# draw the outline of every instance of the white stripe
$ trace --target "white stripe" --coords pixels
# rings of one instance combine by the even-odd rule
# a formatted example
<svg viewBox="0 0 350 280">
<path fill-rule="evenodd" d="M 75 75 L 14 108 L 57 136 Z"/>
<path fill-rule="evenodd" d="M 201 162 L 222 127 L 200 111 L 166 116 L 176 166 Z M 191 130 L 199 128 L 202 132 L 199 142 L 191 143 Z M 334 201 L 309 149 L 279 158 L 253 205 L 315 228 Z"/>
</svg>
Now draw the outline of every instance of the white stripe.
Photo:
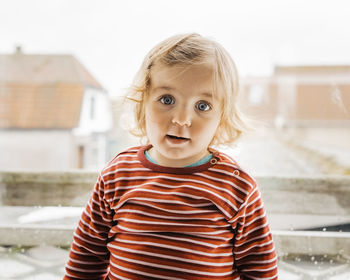
<svg viewBox="0 0 350 280">
<path fill-rule="evenodd" d="M 154 274 L 143 272 L 137 270 L 131 269 L 122 266 L 116 265 L 118 264 L 111 263 L 112 266 L 124 271 L 130 272 L 134 274 L 142 275 L 151 277 L 159 279 L 172 280 L 182 280 L 179 278 L 165 276 L 162 276 Z M 121 276 L 117 275 L 111 271 L 109 272 L 115 277 L 119 277 Z"/>
<path fill-rule="evenodd" d="M 105 208 L 101 208 L 101 204 L 100 206 L 99 201 L 95 201 L 93 197 L 91 198 L 93 199 L 91 199 L 93 203 L 98 207 L 96 208 L 102 211 L 102 214 L 104 214 L 108 216 L 112 215 L 114 213 L 111 211 L 109 211 Z"/>
<path fill-rule="evenodd" d="M 120 209 L 116 212 L 119 214 L 120 213 L 134 213 L 155 218 L 167 219 L 174 220 L 201 220 L 212 221 L 217 222 L 215 221 L 225 220 L 225 218 L 223 217 L 205 218 L 207 217 L 191 217 L 171 216 L 159 215 L 152 213 L 146 212 L 141 210 L 129 209 Z"/>
<path fill-rule="evenodd" d="M 244 234 L 242 234 L 240 238 L 236 238 L 236 240 L 240 240 L 241 238 L 245 237 L 255 231 L 259 229 L 264 228 L 269 224 L 267 223 L 264 224 L 259 226 L 252 229 Z"/>
<path fill-rule="evenodd" d="M 254 186 L 252 183 L 238 175 L 238 176 L 228 171 L 223 170 L 216 168 L 210 168 L 207 170 L 219 172 L 220 173 L 227 174 L 234 177 L 247 184 L 251 189 L 255 187 Z M 243 172 L 247 174 L 247 175 L 254 183 L 256 186 L 256 181 L 254 180 L 252 176 L 251 176 L 246 172 L 239 168 L 234 168 L 237 169 L 241 172 Z"/>
<path fill-rule="evenodd" d="M 124 155 L 126 154 L 121 154 L 117 156 L 109 162 L 105 168 L 103 168 L 101 173 L 102 173 L 106 170 L 117 165 L 118 165 L 119 160 L 122 159 L 126 159 L 131 158 L 133 159 L 138 158 L 137 154 L 133 155 L 128 154 Z M 139 159 L 138 162 L 140 162 Z M 115 163 L 112 163 L 113 162 Z"/>
<path fill-rule="evenodd" d="M 208 262 L 191 259 L 181 258 L 169 255 L 154 253 L 153 253 L 146 251 L 135 250 L 115 245 L 109 245 L 109 247 L 123 251 L 131 253 L 133 253 L 145 255 L 162 258 L 176 260 L 184 262 L 192 263 L 202 265 L 207 265 L 217 267 L 231 265 L 233 265 L 233 261 L 229 262 L 217 263 L 217 260 L 214 259 L 213 262 Z M 113 252 L 112 255 L 114 255 Z"/>
<path fill-rule="evenodd" d="M 86 231 L 78 225 L 78 227 L 80 230 L 81 231 L 86 235 L 92 238 L 97 239 L 102 241 L 106 241 L 108 239 L 106 238 L 105 238 L 98 236 L 91 235 L 90 233 Z M 89 227 L 90 229 L 90 226 Z"/>
<path fill-rule="evenodd" d="M 104 173 L 103 176 L 113 175 L 120 172 L 125 172 L 125 171 L 129 172 L 144 171 L 146 172 L 149 171 L 151 170 L 147 168 L 137 167 L 131 167 L 129 168 L 125 167 L 121 168 L 117 166 L 116 167 L 116 169 L 112 171 Z M 113 166 L 117 165 L 120 165 L 120 163 L 141 163 L 138 161 L 118 161 L 117 164 L 113 164 Z M 109 182 L 108 180 L 107 182 Z"/>
<path fill-rule="evenodd" d="M 246 190 L 238 186 L 231 181 L 217 178 L 217 177 L 210 176 L 206 174 L 202 173 L 197 173 L 195 174 L 215 181 L 222 182 L 228 184 L 232 186 L 236 189 L 243 193 L 247 194 L 250 193 Z M 242 200 L 236 196 L 235 197 L 236 199 L 242 203 Z M 224 172 L 231 176 L 233 174 L 229 172 Z M 213 170 L 217 171 L 217 169 L 210 168 L 209 170 L 213 171 Z M 234 176 L 231 177 L 238 177 L 239 181 L 241 178 L 239 177 L 234 175 Z M 221 169 L 220 172 L 220 173 L 224 173 Z"/>
<path fill-rule="evenodd" d="M 92 197 L 91 196 L 91 200 L 94 205 L 106 215 L 107 215 L 107 216 L 112 214 L 112 211 L 108 212 L 107 209 L 103 208 L 102 210 L 100 203 L 99 205 L 99 201 L 97 201 Z M 93 205 L 89 204 L 90 207 L 93 207 L 91 206 Z"/>
<path fill-rule="evenodd" d="M 246 199 L 246 201 L 240 206 L 239 213 L 242 212 L 242 209 L 247 208 L 252 205 L 256 203 L 257 201 L 261 199 L 261 194 L 256 187 L 249 195 Z M 234 217 L 229 220 L 230 223 L 233 223 L 244 216 L 241 215 L 240 216 Z M 251 201 L 248 200 L 256 193 L 254 192 L 258 192 L 258 196 Z M 262 202 L 261 203 L 262 205 Z"/>
<path fill-rule="evenodd" d="M 93 273 L 100 272 L 104 272 L 104 274 L 106 273 L 106 269 L 101 269 L 97 270 L 93 269 L 82 269 L 74 267 L 72 267 L 67 264 L 66 267 L 74 271 L 78 271 L 86 273 Z M 76 278 L 75 276 L 74 278 Z"/>
<path fill-rule="evenodd" d="M 246 214 L 243 217 L 242 215 L 237 217 L 236 216 L 234 220 L 232 220 L 232 219 L 228 221 L 229 223 L 233 224 L 234 222 L 235 221 L 240 218 L 244 217 L 246 218 L 253 215 L 256 212 L 262 209 L 263 208 L 264 208 L 263 204 L 261 204 L 261 205 L 255 208 L 250 212 Z M 238 224 L 239 224 L 243 226 L 244 224 L 244 222 L 238 221 L 237 225 Z"/>
<path fill-rule="evenodd" d="M 120 259 L 127 262 L 136 263 L 142 265 L 146 265 L 146 266 L 159 268 L 166 269 L 174 271 L 178 271 L 185 272 L 189 273 L 202 275 L 217 276 L 224 276 L 232 274 L 233 271 L 232 270 L 227 272 L 217 273 L 211 273 L 213 272 L 194 270 L 181 268 L 179 267 L 164 265 L 154 263 L 146 262 L 138 260 L 127 258 L 119 256 L 116 256 L 117 259 Z"/>
<path fill-rule="evenodd" d="M 148 246 L 152 246 L 158 248 L 162 248 L 180 251 L 186 252 L 194 254 L 203 255 L 209 257 L 219 257 L 223 256 L 224 257 L 228 256 L 232 256 L 232 252 L 226 253 L 208 253 L 196 250 L 193 250 L 186 248 L 159 243 L 150 242 L 142 241 L 137 241 L 122 239 L 124 240 L 117 240 L 123 243 L 132 244 L 143 245 Z"/>
<path fill-rule="evenodd" d="M 131 186 L 135 188 L 126 193 L 127 194 L 129 194 L 133 192 L 139 192 L 137 191 L 144 192 L 148 192 L 160 194 L 165 195 L 173 195 L 173 194 L 177 195 L 191 198 L 196 199 L 204 199 L 209 200 L 201 196 L 192 195 L 187 193 L 181 192 L 177 192 L 171 191 L 171 192 L 152 190 L 153 189 L 144 188 L 142 187 L 149 185 L 153 186 L 155 185 L 159 186 L 168 187 L 168 185 L 158 184 L 160 183 L 156 183 L 150 182 L 152 183 L 143 184 L 139 186 Z M 124 188 L 122 187 L 118 188 L 118 190 L 122 190 Z M 183 186 L 180 187 L 188 187 L 183 185 Z"/>
<path fill-rule="evenodd" d="M 141 202 L 142 201 L 132 201 L 132 204 L 141 205 L 156 209 L 166 212 L 172 213 L 183 214 L 195 214 L 212 213 L 217 213 L 217 211 L 215 210 L 204 210 L 206 209 L 200 210 L 173 210 L 159 207 L 155 205 L 150 204 Z"/>
<path fill-rule="evenodd" d="M 110 262 L 108 261 L 83 261 L 77 260 L 73 258 L 69 258 L 70 261 L 75 263 L 84 264 L 98 265 L 99 264 L 107 265 Z"/>
<path fill-rule="evenodd" d="M 244 264 L 263 264 L 270 263 L 276 261 L 277 261 L 278 257 L 276 256 L 271 259 L 266 260 L 252 261 L 245 261 Z"/>
<path fill-rule="evenodd" d="M 77 277 L 75 276 L 74 276 L 67 272 L 67 268 L 66 271 L 65 276 L 68 276 L 73 278 L 73 279 Z"/>
<path fill-rule="evenodd" d="M 110 274 L 119 279 L 124 280 L 133 280 L 131 278 L 127 278 L 120 275 L 118 275 L 110 271 Z M 108 280 L 111 278 L 105 278 Z"/>
<path fill-rule="evenodd" d="M 250 276 L 249 275 L 250 279 L 255 280 L 266 280 L 277 279 L 277 273 L 276 275 L 269 277 L 264 277 L 262 278 L 258 277 Z"/>
<path fill-rule="evenodd" d="M 183 238 L 165 235 L 154 234 L 146 233 L 141 233 L 138 235 L 143 235 L 148 237 L 152 237 L 161 238 L 169 240 L 182 241 L 196 244 L 200 245 L 205 246 L 216 249 L 222 247 L 232 247 L 232 244 L 230 243 L 222 244 L 224 243 L 218 244 L 220 245 L 214 244 L 213 244 L 201 241 L 198 241 L 191 238 Z M 202 236 L 201 238 L 210 239 L 206 236 Z M 227 241 L 229 240 L 224 240 Z"/>
<path fill-rule="evenodd" d="M 200 224 L 180 223 L 172 222 L 174 223 L 169 222 L 153 221 L 142 220 L 127 218 L 122 217 L 117 219 L 119 220 L 117 221 L 124 221 L 136 224 L 148 224 L 155 225 L 153 224 L 160 225 L 178 226 L 191 227 L 198 227 L 219 228 L 226 228 L 230 226 L 229 224 L 223 225 L 214 225 Z"/>
<path fill-rule="evenodd" d="M 171 204 L 184 205 L 192 207 L 203 207 L 210 206 L 213 204 L 209 203 L 198 203 L 200 204 L 187 203 L 182 201 L 167 199 L 159 199 L 143 197 L 135 197 L 132 199 L 137 199 L 137 200 L 154 202 L 165 203 Z M 122 203 L 118 204 L 116 208 L 116 209 L 120 208 L 123 204 L 127 202 L 127 200 L 126 200 Z"/>
<path fill-rule="evenodd" d="M 100 244 L 93 242 L 91 242 L 80 236 L 75 233 L 74 232 L 73 236 L 89 244 L 91 244 L 95 245 L 99 247 L 105 248 L 107 246 L 104 244 Z M 80 244 L 76 242 L 79 246 L 80 247 L 82 247 L 91 252 L 98 255 L 104 255 L 107 253 L 105 252 L 101 252 L 95 251 L 90 248 L 87 248 L 81 244 Z"/>
<path fill-rule="evenodd" d="M 264 208 L 263 204 L 261 203 L 259 206 L 254 208 L 251 212 L 247 213 L 246 213 L 245 217 L 247 217 L 251 216 L 256 212 Z M 260 196 L 256 198 L 256 200 L 260 200 Z M 265 210 L 264 212 L 266 213 Z"/>
<path fill-rule="evenodd" d="M 133 229 L 126 227 L 123 226 L 119 224 L 116 227 L 121 229 L 127 232 L 144 232 L 144 230 L 139 230 Z M 219 231 L 207 232 L 201 234 L 210 235 L 214 235 L 219 234 L 231 232 L 227 230 L 226 231 L 220 230 L 222 231 Z M 149 232 L 159 232 L 159 230 L 146 230 Z M 198 233 L 196 232 L 186 232 L 186 234 L 193 233 Z M 114 232 L 116 233 L 118 232 L 112 231 L 110 232 Z M 179 232 L 181 232 L 180 230 Z"/>
<path fill-rule="evenodd" d="M 235 169 L 240 168 L 238 165 L 236 165 L 232 160 L 231 163 L 224 162 L 220 161 L 218 161 L 216 165 L 223 165 L 228 166 Z M 227 157 L 226 158 L 227 160 Z"/>
<path fill-rule="evenodd" d="M 99 216 L 99 218 L 100 216 L 102 220 L 108 223 L 112 222 L 114 220 L 106 218 L 102 215 L 103 214 L 99 212 L 94 209 L 90 203 L 89 202 L 89 207 L 90 211 Z"/>
<path fill-rule="evenodd" d="M 253 248 L 260 248 L 268 245 L 274 242 L 272 241 L 274 240 L 269 240 L 269 241 L 259 244 L 261 243 L 255 244 L 254 244 L 246 249 L 245 249 L 241 251 L 235 251 L 235 254 L 242 254 L 252 249 Z"/>
<path fill-rule="evenodd" d="M 271 253 L 275 251 L 275 248 L 272 248 L 272 249 L 264 251 L 259 252 L 255 252 L 239 257 L 235 257 L 236 260 L 239 260 L 244 258 L 248 256 L 255 255 L 262 255 Z"/>
<path fill-rule="evenodd" d="M 233 238 L 231 237 L 211 236 L 202 234 L 200 234 L 197 232 L 195 233 L 187 232 L 185 233 L 176 233 L 179 234 L 183 235 L 185 234 L 187 235 L 210 240 L 220 240 L 226 242 L 230 241 Z M 145 235 L 156 235 L 158 234 L 152 233 L 147 233 L 143 232 L 138 234 Z M 159 235 L 161 237 L 167 238 L 168 240 L 168 236 L 163 235 Z M 187 239 L 187 241 L 195 243 L 192 239 Z M 230 232 L 230 235 L 233 236 L 233 234 L 234 233 Z M 227 235 L 227 232 L 226 233 Z"/>
<path fill-rule="evenodd" d="M 260 219 L 266 218 L 266 212 L 264 211 L 265 212 L 261 215 L 256 217 L 252 220 L 246 223 L 245 226 L 246 227 L 250 225 Z"/>
<path fill-rule="evenodd" d="M 72 248 L 70 250 L 76 254 L 82 255 L 85 256 L 90 256 L 91 258 L 92 254 L 90 253 L 86 253 L 79 251 L 77 251 Z M 84 248 L 84 247 L 77 245 L 79 244 L 73 241 L 74 245 L 80 248 Z"/>
<path fill-rule="evenodd" d="M 269 231 L 264 234 L 254 237 L 250 239 L 245 240 L 244 243 L 240 244 L 242 245 L 237 245 L 237 244 L 236 242 L 234 246 L 237 248 L 243 246 L 245 245 L 243 244 L 249 243 L 256 240 L 261 239 L 262 239 L 267 236 L 271 234 L 270 233 Z"/>
<path fill-rule="evenodd" d="M 94 219 L 93 218 L 90 214 L 90 212 L 89 214 L 86 210 L 86 208 L 83 212 L 92 223 L 95 224 L 102 225 L 100 226 L 107 227 L 108 229 L 108 225 L 104 223 L 98 221 Z M 92 209 L 90 208 L 89 208 L 90 210 Z"/>
<path fill-rule="evenodd" d="M 105 231 L 99 231 L 93 227 L 91 227 L 89 223 L 86 222 L 82 219 L 80 219 L 80 222 L 86 226 L 87 226 L 92 230 L 98 234 L 105 233 Z"/>
</svg>

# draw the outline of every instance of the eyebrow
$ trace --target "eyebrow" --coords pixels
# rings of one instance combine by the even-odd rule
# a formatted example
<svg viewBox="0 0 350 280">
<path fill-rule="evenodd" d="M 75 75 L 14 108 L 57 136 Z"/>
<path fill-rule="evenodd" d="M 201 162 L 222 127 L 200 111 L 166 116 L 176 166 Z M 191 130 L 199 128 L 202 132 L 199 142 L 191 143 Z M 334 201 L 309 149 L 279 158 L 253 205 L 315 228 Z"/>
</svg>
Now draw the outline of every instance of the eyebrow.
<svg viewBox="0 0 350 280">
<path fill-rule="evenodd" d="M 166 86 L 159 86 L 161 87 L 157 87 L 153 90 L 157 91 L 160 90 L 173 90 L 173 88 Z"/>
<path fill-rule="evenodd" d="M 174 88 L 167 86 L 161 86 L 157 87 L 154 89 L 155 91 L 164 90 L 175 90 Z M 209 98 L 213 98 L 213 94 L 209 92 L 204 92 L 199 95 L 204 96 Z"/>
</svg>

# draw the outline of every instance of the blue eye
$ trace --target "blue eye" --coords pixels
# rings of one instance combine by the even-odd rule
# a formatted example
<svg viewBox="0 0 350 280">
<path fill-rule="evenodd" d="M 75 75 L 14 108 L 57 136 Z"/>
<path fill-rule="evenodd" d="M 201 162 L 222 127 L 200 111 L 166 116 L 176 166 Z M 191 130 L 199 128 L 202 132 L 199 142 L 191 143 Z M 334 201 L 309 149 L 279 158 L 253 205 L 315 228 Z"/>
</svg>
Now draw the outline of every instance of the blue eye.
<svg viewBox="0 0 350 280">
<path fill-rule="evenodd" d="M 165 105 L 171 105 L 175 103 L 175 101 L 173 97 L 169 95 L 164 95 L 166 96 L 162 96 L 160 99 L 160 102 Z"/>
<path fill-rule="evenodd" d="M 211 109 L 211 108 L 210 104 L 204 101 L 200 101 L 196 104 L 196 108 L 201 111 L 207 111 Z"/>
</svg>

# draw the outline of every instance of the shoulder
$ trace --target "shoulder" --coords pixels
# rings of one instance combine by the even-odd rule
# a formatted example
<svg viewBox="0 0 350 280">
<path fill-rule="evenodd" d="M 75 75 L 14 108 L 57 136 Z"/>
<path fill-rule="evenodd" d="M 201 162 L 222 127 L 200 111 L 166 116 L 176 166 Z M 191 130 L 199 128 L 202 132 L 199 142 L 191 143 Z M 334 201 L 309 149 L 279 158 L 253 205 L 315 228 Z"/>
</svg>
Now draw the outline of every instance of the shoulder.
<svg viewBox="0 0 350 280">
<path fill-rule="evenodd" d="M 246 193 L 250 193 L 252 191 L 257 187 L 257 183 L 255 179 L 251 174 L 241 167 L 235 159 L 226 153 L 217 150 L 213 150 L 214 152 L 214 156 L 218 159 L 217 164 L 210 169 L 218 174 L 222 174 L 226 176 L 228 180 L 238 181 L 240 186 L 246 190 Z"/>
<path fill-rule="evenodd" d="M 138 166 L 140 165 L 140 161 L 138 159 L 138 154 L 139 150 L 144 146 L 134 146 L 136 147 L 131 147 L 119 153 L 111 160 L 107 163 L 100 173 L 100 176 L 104 177 L 105 176 L 109 174 L 114 172 L 117 169 L 122 167 L 126 167 L 130 168 L 134 166 Z"/>
</svg>

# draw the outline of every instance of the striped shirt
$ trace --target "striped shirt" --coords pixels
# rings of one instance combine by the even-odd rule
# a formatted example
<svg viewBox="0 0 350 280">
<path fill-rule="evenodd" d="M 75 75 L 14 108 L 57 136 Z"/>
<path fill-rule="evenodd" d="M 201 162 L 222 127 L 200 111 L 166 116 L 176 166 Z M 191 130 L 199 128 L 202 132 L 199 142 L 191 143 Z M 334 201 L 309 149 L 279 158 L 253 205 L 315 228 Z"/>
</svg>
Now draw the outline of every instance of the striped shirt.
<svg viewBox="0 0 350 280">
<path fill-rule="evenodd" d="M 181 168 L 165 167 L 157 165 L 147 160 L 144 153 L 151 146 L 142 146 L 128 149 L 115 157 L 101 172 L 91 196 L 75 231 L 66 269 L 65 279 L 191 279 L 198 280 L 221 279 L 277 279 L 277 259 L 273 242 L 260 193 L 255 180 L 240 168 L 235 161 L 223 153 L 213 150 L 213 158 L 208 162 L 198 166 Z"/>
</svg>

